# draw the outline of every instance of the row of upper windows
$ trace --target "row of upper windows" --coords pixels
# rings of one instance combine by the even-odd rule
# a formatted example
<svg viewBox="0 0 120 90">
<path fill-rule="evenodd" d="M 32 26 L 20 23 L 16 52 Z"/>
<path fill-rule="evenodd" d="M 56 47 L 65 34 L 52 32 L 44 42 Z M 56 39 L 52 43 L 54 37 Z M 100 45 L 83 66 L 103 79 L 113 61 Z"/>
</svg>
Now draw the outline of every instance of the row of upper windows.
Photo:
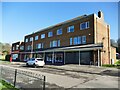
<svg viewBox="0 0 120 90">
<path fill-rule="evenodd" d="M 88 29 L 89 27 L 89 21 L 85 22 L 84 22 L 80 24 L 80 30 Z M 70 25 L 67 29 L 67 32 L 70 33 L 70 32 L 74 32 L 74 25 L 71 26 Z M 57 35 L 61 35 L 62 33 L 62 28 L 61 28 L 57 30 Z M 48 37 L 52 37 L 53 36 L 53 32 L 51 31 L 49 32 L 48 33 Z M 44 39 L 45 38 L 45 34 L 41 34 L 41 39 Z M 37 36 L 39 35 L 35 36 L 35 40 L 38 40 L 39 36 Z M 30 42 L 33 41 L 33 37 L 31 37 L 30 40 Z M 28 42 L 28 38 L 26 38 L 25 42 Z"/>
<path fill-rule="evenodd" d="M 24 46 L 20 46 L 20 50 L 24 50 Z M 20 45 L 16 45 L 16 50 L 18 50 L 19 46 Z M 12 50 L 15 50 L 15 46 L 14 47 L 13 45 Z"/>
<path fill-rule="evenodd" d="M 82 44 L 86 44 L 86 36 L 77 36 L 73 38 L 70 38 L 70 42 L 69 40 L 70 44 L 71 45 L 75 45 Z M 50 48 L 53 47 L 60 47 L 60 40 L 52 40 L 54 41 L 50 41 Z M 44 48 L 44 43 L 40 43 L 36 44 L 36 49 L 40 49 Z M 28 44 L 27 49 L 27 50 L 31 50 L 32 49 L 30 44 L 29 46 Z"/>
<path fill-rule="evenodd" d="M 14 46 L 13 45 L 12 50 L 16 50 L 14 49 L 18 50 L 19 46 L 20 45 L 15 45 L 17 46 Z M 15 47 L 16 47 L 16 48 L 15 49 Z"/>
<path fill-rule="evenodd" d="M 70 45 L 75 45 L 82 44 L 86 44 L 86 36 L 76 36 L 78 37 L 70 38 Z"/>
</svg>

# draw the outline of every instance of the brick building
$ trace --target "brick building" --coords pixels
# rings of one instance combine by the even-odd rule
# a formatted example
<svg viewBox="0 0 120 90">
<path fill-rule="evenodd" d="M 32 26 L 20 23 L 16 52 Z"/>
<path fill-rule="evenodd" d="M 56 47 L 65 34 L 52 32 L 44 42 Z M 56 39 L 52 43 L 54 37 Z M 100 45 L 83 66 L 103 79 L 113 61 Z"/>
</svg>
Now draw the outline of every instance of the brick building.
<svg viewBox="0 0 120 90">
<path fill-rule="evenodd" d="M 103 64 L 110 64 L 112 63 L 111 59 L 114 60 L 116 60 L 116 50 L 115 48 L 110 46 L 110 27 L 104 20 L 104 16 L 102 12 L 100 10 L 98 13 L 98 17 L 96 14 L 85 15 L 77 17 L 72 19 L 47 28 L 41 30 L 25 36 L 24 39 L 24 43 L 18 47 L 23 47 L 23 50 L 18 52 L 20 60 L 22 60 L 33 57 L 41 57 L 45 59 L 45 63 L 48 64 L 78 64 L 90 65 L 90 64 L 99 66 Z M 14 43 L 12 46 L 12 51 L 14 52 L 15 50 L 13 49 Z M 112 50 L 115 52 L 114 53 L 110 51 Z"/>
</svg>

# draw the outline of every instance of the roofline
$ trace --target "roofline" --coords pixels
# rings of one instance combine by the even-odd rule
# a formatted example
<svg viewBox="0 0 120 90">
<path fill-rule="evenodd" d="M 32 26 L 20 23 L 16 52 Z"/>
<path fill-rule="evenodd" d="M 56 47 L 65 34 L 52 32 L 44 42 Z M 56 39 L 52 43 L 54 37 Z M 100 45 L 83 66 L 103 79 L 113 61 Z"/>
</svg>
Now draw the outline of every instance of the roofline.
<svg viewBox="0 0 120 90">
<path fill-rule="evenodd" d="M 54 28 L 55 27 L 67 24 L 74 21 L 79 20 L 86 17 L 94 15 L 94 12 L 93 14 L 87 15 L 85 14 L 81 16 L 76 17 L 72 19 L 67 20 L 63 22 L 50 26 L 46 28 L 44 28 L 40 30 L 30 34 L 29 34 L 24 37 L 31 35 L 36 34 L 34 33 L 38 33 L 42 31 L 43 31 Z"/>
</svg>

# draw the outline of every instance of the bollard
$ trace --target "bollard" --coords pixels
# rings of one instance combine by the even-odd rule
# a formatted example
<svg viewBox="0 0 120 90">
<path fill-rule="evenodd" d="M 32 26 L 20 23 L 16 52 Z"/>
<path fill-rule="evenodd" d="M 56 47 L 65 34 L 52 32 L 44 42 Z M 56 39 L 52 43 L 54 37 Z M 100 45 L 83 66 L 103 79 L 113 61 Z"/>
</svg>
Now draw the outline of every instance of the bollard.
<svg viewBox="0 0 120 90">
<path fill-rule="evenodd" d="M 43 86 L 43 90 L 45 90 L 45 81 L 46 79 L 44 75 Z"/>
<path fill-rule="evenodd" d="M 15 69 L 15 73 L 14 82 L 14 88 L 16 84 L 16 79 L 17 73 L 17 69 Z"/>
</svg>

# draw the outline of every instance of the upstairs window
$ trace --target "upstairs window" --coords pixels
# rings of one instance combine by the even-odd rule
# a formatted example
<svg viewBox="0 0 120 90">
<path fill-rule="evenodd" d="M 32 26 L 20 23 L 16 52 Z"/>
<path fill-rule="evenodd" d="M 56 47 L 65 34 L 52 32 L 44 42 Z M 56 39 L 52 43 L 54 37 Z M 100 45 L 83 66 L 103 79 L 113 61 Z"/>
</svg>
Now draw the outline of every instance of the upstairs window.
<svg viewBox="0 0 120 90">
<path fill-rule="evenodd" d="M 52 37 L 53 36 L 53 32 L 48 32 L 48 37 Z"/>
<path fill-rule="evenodd" d="M 18 50 L 19 46 L 20 45 L 16 45 L 16 50 Z"/>
<path fill-rule="evenodd" d="M 36 44 L 36 49 L 40 49 L 43 48 L 43 43 L 40 43 Z"/>
<path fill-rule="evenodd" d="M 86 36 L 82 36 L 82 44 L 86 44 Z"/>
<path fill-rule="evenodd" d="M 74 45 L 81 44 L 81 37 L 79 36 L 75 37 L 74 38 Z"/>
<path fill-rule="evenodd" d="M 28 45 L 27 48 L 27 50 L 31 50 L 31 45 Z"/>
<path fill-rule="evenodd" d="M 60 45 L 60 40 L 55 40 L 50 42 L 50 47 L 59 47 Z"/>
<path fill-rule="evenodd" d="M 24 46 L 20 46 L 20 50 L 24 50 Z"/>
<path fill-rule="evenodd" d="M 15 50 L 15 47 L 13 46 L 12 50 Z"/>
<path fill-rule="evenodd" d="M 53 41 L 53 47 L 57 47 L 57 41 Z"/>
<path fill-rule="evenodd" d="M 33 41 L 33 37 L 31 37 L 30 40 L 30 42 Z"/>
<path fill-rule="evenodd" d="M 84 22 L 80 24 L 80 30 L 83 30 L 89 28 L 89 20 L 88 22 Z"/>
<path fill-rule="evenodd" d="M 26 37 L 25 42 L 28 42 L 28 38 L 27 39 Z"/>
<path fill-rule="evenodd" d="M 58 44 L 58 48 L 60 45 L 60 40 L 58 40 L 58 43 L 57 41 Z"/>
<path fill-rule="evenodd" d="M 70 38 L 70 45 L 72 45 L 72 38 Z"/>
<path fill-rule="evenodd" d="M 78 44 L 81 44 L 81 36 L 78 36 Z"/>
<path fill-rule="evenodd" d="M 78 37 L 74 37 L 74 45 L 77 45 L 78 43 Z"/>
<path fill-rule="evenodd" d="M 45 34 L 41 34 L 41 39 L 45 38 Z"/>
<path fill-rule="evenodd" d="M 70 32 L 74 32 L 74 26 L 72 25 L 71 27 L 70 25 L 67 29 L 68 34 Z"/>
<path fill-rule="evenodd" d="M 35 36 L 35 40 L 38 40 L 38 36 L 39 35 Z"/>
<path fill-rule="evenodd" d="M 62 33 L 62 28 L 57 30 L 57 35 L 61 35 Z"/>
</svg>

